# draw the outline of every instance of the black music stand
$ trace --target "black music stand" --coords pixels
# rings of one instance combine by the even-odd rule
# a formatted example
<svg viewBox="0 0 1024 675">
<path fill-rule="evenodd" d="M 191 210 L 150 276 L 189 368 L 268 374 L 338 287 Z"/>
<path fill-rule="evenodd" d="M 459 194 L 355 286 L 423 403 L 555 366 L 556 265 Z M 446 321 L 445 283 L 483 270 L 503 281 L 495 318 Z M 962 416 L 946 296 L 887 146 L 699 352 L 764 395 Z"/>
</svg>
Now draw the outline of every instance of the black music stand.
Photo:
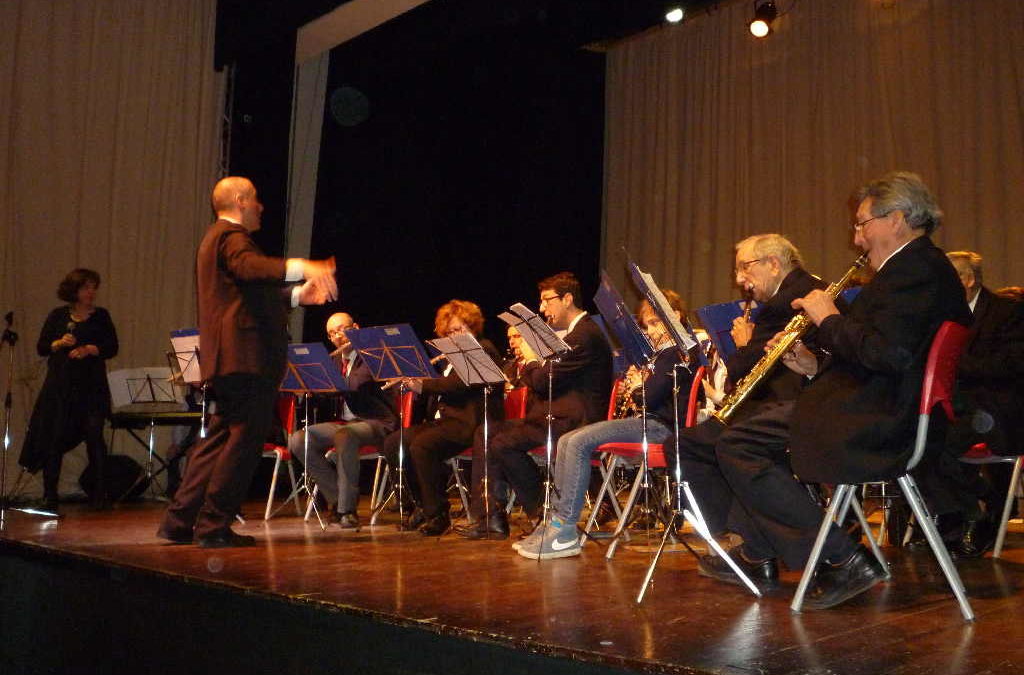
<svg viewBox="0 0 1024 675">
<path fill-rule="evenodd" d="M 547 422 L 546 450 L 545 454 L 546 464 L 545 491 L 541 526 L 543 534 L 548 526 L 550 517 L 553 465 L 555 459 L 552 427 L 553 375 L 554 364 L 563 355 L 571 351 L 571 347 L 555 333 L 545 321 L 521 302 L 510 306 L 509 311 L 498 315 L 500 319 L 517 330 L 539 358 L 545 359 L 548 371 Z M 487 494 L 484 499 L 490 499 Z"/>
<path fill-rule="evenodd" d="M 469 334 L 456 334 L 450 337 L 444 337 L 426 342 L 439 350 L 451 365 L 458 376 L 468 386 L 483 385 L 483 451 L 484 471 L 482 492 L 485 497 L 485 523 L 490 522 L 489 475 L 487 460 L 489 449 L 489 423 L 488 404 L 493 384 L 504 384 L 507 380 L 503 371 L 490 357 L 475 338 Z"/>
<path fill-rule="evenodd" d="M 147 458 L 145 472 L 140 474 L 128 489 L 112 501 L 119 502 L 134 492 L 137 486 L 145 480 L 147 485 L 140 490 L 152 489 L 155 477 L 167 469 L 167 464 L 155 451 L 155 437 L 156 415 L 161 412 L 180 411 L 179 407 L 180 402 L 175 394 L 171 369 L 164 367 L 150 367 L 119 370 L 111 372 L 108 376 L 112 398 L 116 401 L 126 401 L 126 405 L 118 406 L 118 412 L 132 411 L 149 415 L 147 440 L 144 444 L 147 451 Z M 158 461 L 161 465 L 160 469 L 154 473 L 154 461 Z"/>
<path fill-rule="evenodd" d="M 763 595 L 758 588 L 714 538 L 709 530 L 687 481 L 683 480 L 679 458 L 678 425 L 679 412 L 677 408 L 675 412 L 676 464 L 675 472 L 676 486 L 676 497 L 672 516 L 665 529 L 664 535 L 647 571 L 636 600 L 639 605 L 642 601 L 668 539 L 671 535 L 677 519 L 682 516 L 685 522 L 690 522 L 694 529 L 716 553 L 724 559 L 743 582 L 758 598 Z M 630 259 L 628 266 L 634 283 L 662 321 L 675 342 L 675 347 L 686 353 L 698 343 L 691 328 L 678 320 L 651 274 L 642 271 L 637 264 Z M 678 382 L 674 379 L 673 397 L 678 401 Z M 697 350 L 703 366 L 707 367 L 706 357 L 701 350 Z M 607 557 L 612 557 L 615 541 L 609 548 Z M 691 508 L 687 510 L 683 503 L 684 495 Z M 673 377 L 677 374 L 674 368 Z"/>
<path fill-rule="evenodd" d="M 346 335 L 367 366 L 376 381 L 385 381 L 384 389 L 397 382 L 399 387 L 398 401 L 399 421 L 399 448 L 398 465 L 395 471 L 397 477 L 396 486 L 392 491 L 398 500 L 399 512 L 399 531 L 405 528 L 404 506 L 405 474 L 404 470 L 405 450 L 404 443 L 405 411 L 403 401 L 406 391 L 404 379 L 429 379 L 438 375 L 418 338 L 409 324 L 398 324 L 394 325 L 371 327 L 345 331 Z M 375 524 L 376 518 L 390 500 L 390 496 L 380 501 L 371 514 L 370 525 Z"/>
<path fill-rule="evenodd" d="M 287 369 L 278 391 L 300 396 L 303 403 L 303 465 L 304 469 L 300 483 L 292 491 L 284 502 L 270 514 L 271 516 L 292 500 L 298 501 L 299 495 L 304 492 L 311 501 L 313 509 L 322 530 L 327 530 L 327 523 L 323 520 L 313 499 L 308 469 L 309 443 L 308 429 L 310 424 L 309 413 L 309 399 L 312 394 L 329 394 L 347 390 L 348 386 L 335 363 L 322 343 L 300 343 L 288 345 Z"/>
</svg>

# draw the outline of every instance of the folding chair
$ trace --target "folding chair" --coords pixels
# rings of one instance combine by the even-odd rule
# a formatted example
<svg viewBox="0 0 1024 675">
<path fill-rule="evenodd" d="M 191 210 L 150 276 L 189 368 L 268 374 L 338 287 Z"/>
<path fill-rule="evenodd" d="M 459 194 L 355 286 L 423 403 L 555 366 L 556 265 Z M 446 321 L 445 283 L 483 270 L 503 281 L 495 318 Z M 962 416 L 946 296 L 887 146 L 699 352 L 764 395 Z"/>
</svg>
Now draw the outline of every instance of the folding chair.
<svg viewBox="0 0 1024 675">
<path fill-rule="evenodd" d="M 604 474 L 604 481 L 594 504 L 599 504 L 611 489 L 611 483 L 616 467 L 621 464 L 642 462 L 643 443 L 609 443 L 598 447 L 597 451 L 608 455 L 610 459 Z M 605 558 L 613 559 L 616 548 L 615 544 L 620 536 L 624 536 L 628 541 L 628 532 L 626 528 L 644 479 L 642 469 L 634 479 L 628 499 L 619 516 L 619 523 L 613 534 L 613 544 L 608 547 Z M 689 392 L 685 422 L 685 427 L 692 427 L 696 421 L 701 384 L 706 372 L 702 365 L 694 375 Z M 671 450 L 660 444 L 648 443 L 648 469 L 668 467 L 664 454 Z M 596 518 L 596 507 L 588 520 L 585 530 L 588 534 Z M 613 502 L 617 507 L 617 500 L 613 498 Z"/>
<path fill-rule="evenodd" d="M 298 499 L 296 478 L 291 461 L 291 454 L 288 448 L 288 439 L 295 430 L 296 412 L 296 399 L 294 395 L 289 393 L 280 393 L 275 404 L 275 412 L 286 437 L 284 445 L 265 443 L 262 456 L 268 458 L 273 457 L 275 462 L 265 509 L 264 519 L 268 520 L 277 510 L 272 510 L 279 472 L 282 464 L 286 464 L 292 488 L 288 498 L 279 506 L 278 510 L 290 501 L 295 502 L 296 515 L 303 515 Z"/>
<path fill-rule="evenodd" d="M 1002 552 L 1009 520 L 1012 512 L 1013 502 L 1019 494 L 1024 494 L 1024 476 L 1022 476 L 1022 464 L 1024 464 L 1024 456 L 1018 455 L 1012 455 L 1006 456 L 993 454 L 986 443 L 980 443 L 975 445 L 964 455 L 959 460 L 964 463 L 978 465 L 1004 463 L 1013 463 L 1013 474 L 1007 492 L 992 557 L 999 558 Z"/>
<path fill-rule="evenodd" d="M 940 327 L 932 341 L 927 361 L 921 392 L 917 430 L 913 453 L 903 474 L 896 479 L 944 574 L 958 602 L 964 619 L 970 621 L 974 619 L 974 613 L 968 601 L 962 581 L 938 532 L 915 482 L 910 473 L 919 462 L 925 450 L 930 417 L 934 408 L 939 405 L 949 419 L 953 419 L 951 400 L 956 377 L 957 365 L 969 332 L 967 328 L 959 324 L 947 321 Z M 793 612 L 800 612 L 808 588 L 814 576 L 829 529 L 833 522 L 842 522 L 850 505 L 859 511 L 859 505 L 856 501 L 855 485 L 841 484 L 836 486 L 791 606 Z M 888 567 L 876 545 L 871 547 L 884 570 Z"/>
</svg>

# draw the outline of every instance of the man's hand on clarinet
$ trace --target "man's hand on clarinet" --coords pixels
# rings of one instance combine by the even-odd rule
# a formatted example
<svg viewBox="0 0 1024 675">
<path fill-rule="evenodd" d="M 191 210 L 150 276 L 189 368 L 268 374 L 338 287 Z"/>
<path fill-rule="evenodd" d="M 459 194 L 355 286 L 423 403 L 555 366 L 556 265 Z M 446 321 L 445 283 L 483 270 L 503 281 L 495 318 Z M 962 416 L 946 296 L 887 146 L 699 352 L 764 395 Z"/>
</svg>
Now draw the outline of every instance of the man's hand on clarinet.
<svg viewBox="0 0 1024 675">
<path fill-rule="evenodd" d="M 752 338 L 754 327 L 754 323 L 740 315 L 734 319 L 730 334 L 734 342 L 738 348 L 746 346 Z"/>
</svg>

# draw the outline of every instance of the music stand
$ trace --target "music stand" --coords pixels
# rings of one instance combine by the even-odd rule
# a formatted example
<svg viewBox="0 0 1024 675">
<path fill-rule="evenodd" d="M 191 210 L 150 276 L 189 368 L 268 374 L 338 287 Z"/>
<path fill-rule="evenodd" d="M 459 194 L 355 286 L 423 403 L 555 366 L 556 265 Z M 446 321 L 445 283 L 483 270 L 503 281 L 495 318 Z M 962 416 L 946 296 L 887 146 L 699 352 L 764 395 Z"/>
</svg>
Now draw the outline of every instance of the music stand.
<svg viewBox="0 0 1024 675">
<path fill-rule="evenodd" d="M 602 270 L 601 283 L 594 297 L 594 302 L 629 362 L 639 369 L 652 372 L 658 352 L 647 335 L 641 328 L 607 273 Z M 649 446 L 647 424 L 646 378 L 641 381 L 641 421 L 642 427 L 640 480 L 637 484 L 644 490 L 645 508 L 650 513 L 649 496 L 650 488 L 648 475 Z M 611 552 L 616 548 L 618 539 L 625 534 L 630 514 L 623 513 L 610 546 Z M 634 503 L 632 493 L 629 502 Z"/>
<path fill-rule="evenodd" d="M 550 516 L 554 451 L 552 424 L 553 378 L 554 363 L 560 360 L 561 356 L 571 351 L 571 347 L 551 329 L 549 325 L 538 315 L 521 303 L 516 303 L 510 307 L 508 312 L 501 313 L 497 316 L 507 324 L 516 328 L 538 357 L 545 359 L 548 371 L 547 426 L 545 449 L 546 466 L 545 489 L 542 520 L 541 525 L 543 534 L 548 525 Z M 490 498 L 485 493 L 485 499 Z"/>
<path fill-rule="evenodd" d="M 660 544 L 649 566 L 636 600 L 639 605 L 642 601 L 664 548 L 679 516 L 692 524 L 695 530 L 716 553 L 724 559 L 743 582 L 758 598 L 763 594 L 744 572 L 714 538 L 709 530 L 687 481 L 682 480 L 678 434 L 678 383 L 674 380 L 676 443 L 676 465 L 675 469 L 676 489 L 676 498 L 672 515 Z M 687 352 L 698 343 L 689 326 L 685 327 L 677 318 L 651 275 L 642 271 L 637 264 L 630 259 L 628 265 L 633 281 L 667 328 L 675 343 L 675 347 L 683 352 Z M 697 350 L 702 365 L 708 366 L 703 350 Z M 683 506 L 683 493 L 692 509 Z M 614 540 L 609 548 L 609 558 L 616 544 Z M 673 369 L 674 379 L 677 372 Z"/>
<path fill-rule="evenodd" d="M 482 492 L 485 498 L 485 523 L 490 523 L 489 476 L 488 464 L 489 438 L 489 425 L 488 400 L 491 393 L 493 384 L 504 383 L 508 380 L 503 371 L 483 349 L 477 340 L 471 334 L 456 334 L 450 337 L 444 337 L 426 342 L 439 350 L 445 357 L 466 386 L 483 385 L 483 454 L 484 470 Z"/>
<path fill-rule="evenodd" d="M 288 345 L 286 371 L 279 388 L 280 392 L 293 394 L 302 397 L 304 426 L 303 431 L 303 473 L 300 485 L 295 487 L 284 502 L 271 515 L 294 499 L 298 503 L 299 495 L 304 492 L 310 500 L 322 530 L 326 530 L 326 526 L 312 497 L 311 480 L 308 470 L 309 440 L 309 399 L 312 394 L 335 393 L 348 390 L 348 385 L 322 343 L 298 343 Z"/>
<path fill-rule="evenodd" d="M 167 412 L 169 406 L 176 408 L 181 403 L 174 388 L 171 367 L 144 367 L 112 371 L 108 374 L 108 378 L 114 410 L 124 410 L 128 408 L 145 413 Z M 156 417 L 150 417 L 148 428 L 146 469 L 144 474 L 140 474 L 128 489 L 113 501 L 120 501 L 130 494 L 144 478 L 152 490 L 153 480 L 158 474 L 166 469 L 166 462 L 155 453 L 155 435 Z M 159 472 L 154 473 L 153 468 L 154 459 L 159 460 L 162 466 Z"/>
<path fill-rule="evenodd" d="M 398 324 L 347 330 L 346 335 L 367 366 L 376 381 L 386 381 L 385 388 L 397 381 L 399 388 L 398 402 L 399 420 L 399 446 L 396 487 L 393 491 L 397 498 L 399 507 L 399 530 L 405 529 L 405 521 L 403 500 L 405 487 L 404 474 L 405 449 L 404 445 L 405 407 L 402 402 L 406 392 L 405 379 L 425 379 L 437 377 L 438 375 L 421 343 L 410 325 Z M 371 526 L 378 514 L 390 500 L 390 496 L 378 504 L 371 515 Z"/>
<path fill-rule="evenodd" d="M 170 336 L 174 356 L 184 384 L 199 388 L 201 393 L 201 419 L 199 437 L 205 439 L 207 428 L 207 385 L 202 380 L 200 365 L 199 338 L 199 331 L 195 328 L 172 330 Z"/>
</svg>

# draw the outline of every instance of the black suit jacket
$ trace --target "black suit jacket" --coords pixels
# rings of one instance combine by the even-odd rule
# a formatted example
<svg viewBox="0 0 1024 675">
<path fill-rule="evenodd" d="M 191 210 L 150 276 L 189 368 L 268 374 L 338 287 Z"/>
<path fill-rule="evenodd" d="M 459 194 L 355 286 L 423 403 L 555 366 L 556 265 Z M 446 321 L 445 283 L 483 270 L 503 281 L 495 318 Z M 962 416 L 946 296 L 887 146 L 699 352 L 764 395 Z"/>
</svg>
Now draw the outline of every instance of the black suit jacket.
<svg viewBox="0 0 1024 675">
<path fill-rule="evenodd" d="M 238 373 L 261 375 L 278 383 L 283 374 L 286 361 L 287 335 L 287 308 L 284 278 L 286 269 L 286 260 L 263 255 L 243 226 L 221 219 L 210 226 L 199 246 L 196 265 L 200 339 L 200 366 L 203 379 L 209 380 L 216 376 Z"/>
<path fill-rule="evenodd" d="M 1022 386 L 1024 379 L 1024 305 L 995 295 L 983 287 L 977 299 L 969 339 L 959 365 L 958 377 L 957 422 L 950 430 L 949 439 L 950 448 L 956 455 L 966 452 L 972 443 L 985 441 L 992 451 L 999 454 L 1018 454 L 1024 452 L 1024 400 Z M 986 418 L 975 422 L 974 414 L 982 411 L 991 416 L 991 431 L 979 434 L 988 426 Z"/>
<path fill-rule="evenodd" d="M 434 419 L 436 413 L 440 411 L 441 419 L 457 421 L 462 426 L 470 438 L 483 419 L 483 401 L 482 386 L 466 386 L 454 371 L 446 376 L 422 380 L 422 393 L 427 396 L 425 417 L 427 421 Z M 495 385 L 488 400 L 488 418 L 493 421 L 504 418 L 504 409 L 502 400 L 503 388 Z M 486 339 L 478 340 L 485 351 L 495 362 L 500 361 L 500 357 L 492 342 Z"/>
<path fill-rule="evenodd" d="M 957 274 L 941 249 L 935 246 L 929 237 L 918 237 L 889 259 L 852 303 L 847 314 L 826 318 L 818 329 L 818 344 L 832 352 L 830 361 L 797 399 L 792 420 L 790 445 L 793 469 L 802 479 L 810 482 L 854 483 L 900 476 L 911 453 L 924 368 L 933 336 L 942 322 L 950 320 L 969 325 L 971 318 Z"/>
<path fill-rule="evenodd" d="M 754 331 L 750 342 L 737 350 L 725 361 L 730 380 L 733 385 L 749 373 L 759 360 L 765 356 L 764 348 L 768 340 L 784 328 L 796 312 L 791 306 L 793 300 L 804 297 L 813 290 L 826 287 L 822 281 L 802 268 L 794 268 L 782 281 L 776 294 L 763 304 L 757 316 Z M 752 409 L 751 402 L 756 401 L 771 401 L 790 400 L 796 397 L 804 385 L 804 378 L 779 364 L 757 388 L 737 411 L 739 416 Z"/>
<path fill-rule="evenodd" d="M 374 380 L 370 369 L 358 355 L 352 363 L 351 369 L 345 377 L 349 390 L 342 392 L 342 396 L 350 411 L 361 420 L 370 423 L 378 434 L 382 437 L 397 429 L 398 417 L 393 393 L 381 389 L 381 384 Z"/>
<path fill-rule="evenodd" d="M 562 429 L 568 429 L 606 419 L 612 376 L 610 348 L 599 326 L 588 316 L 583 316 L 564 340 L 572 349 L 552 365 L 552 415 Z M 548 366 L 535 361 L 524 366 L 522 378 L 532 393 L 532 402 L 526 414 L 527 420 L 545 422 L 547 411 L 548 385 Z"/>
</svg>

